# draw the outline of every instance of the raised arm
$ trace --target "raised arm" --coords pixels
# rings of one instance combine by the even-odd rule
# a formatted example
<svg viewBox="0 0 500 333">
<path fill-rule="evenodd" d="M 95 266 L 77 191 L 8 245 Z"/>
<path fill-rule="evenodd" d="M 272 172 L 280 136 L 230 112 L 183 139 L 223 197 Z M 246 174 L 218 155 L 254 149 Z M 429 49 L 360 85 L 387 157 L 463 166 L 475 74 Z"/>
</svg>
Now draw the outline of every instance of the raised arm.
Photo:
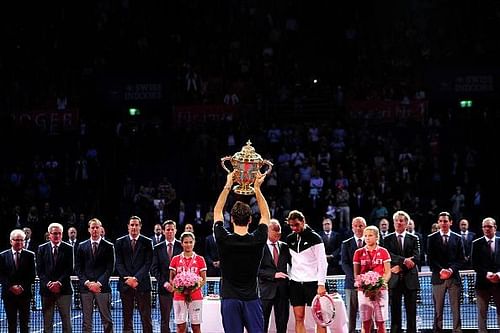
<svg viewBox="0 0 500 333">
<path fill-rule="evenodd" d="M 262 223 L 268 225 L 270 221 L 270 211 L 266 200 L 261 191 L 261 186 L 264 181 L 265 177 L 265 174 L 260 174 L 262 173 L 258 172 L 257 173 L 254 185 L 255 194 L 261 217 L 259 223 Z"/>
<path fill-rule="evenodd" d="M 219 196 L 214 208 L 214 221 L 224 221 L 223 210 L 226 203 L 227 198 L 233 184 L 234 174 L 234 169 L 232 172 L 227 174 L 226 183 Z"/>
</svg>

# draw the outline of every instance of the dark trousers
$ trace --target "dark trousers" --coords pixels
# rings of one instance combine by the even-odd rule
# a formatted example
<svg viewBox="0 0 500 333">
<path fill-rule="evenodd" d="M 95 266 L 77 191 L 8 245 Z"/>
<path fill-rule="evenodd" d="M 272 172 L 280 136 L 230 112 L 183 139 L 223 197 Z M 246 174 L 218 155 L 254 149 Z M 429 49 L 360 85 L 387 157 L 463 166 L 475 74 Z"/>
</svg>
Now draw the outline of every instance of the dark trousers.
<svg viewBox="0 0 500 333">
<path fill-rule="evenodd" d="M 264 333 L 264 322 L 261 302 L 259 299 L 247 301 L 244 301 L 236 299 L 222 299 L 221 304 L 221 312 L 224 331 L 229 333 L 243 333 L 245 327 L 248 333 Z"/>
<path fill-rule="evenodd" d="M 408 289 L 403 281 L 400 281 L 396 287 L 390 289 L 391 315 L 391 333 L 402 333 L 402 313 L 401 315 L 402 299 L 404 295 L 405 310 L 406 312 L 406 333 L 416 333 L 417 297 L 417 289 Z"/>
<path fill-rule="evenodd" d="M 138 291 L 132 288 L 128 288 L 125 290 L 120 291 L 120 296 L 122 303 L 123 325 L 123 333 L 133 333 L 133 319 L 134 301 L 138 302 L 137 303 L 142 323 L 143 333 L 152 333 L 151 303 L 151 291 Z"/>
<path fill-rule="evenodd" d="M 8 333 L 17 333 L 17 318 L 19 313 L 19 325 L 21 333 L 29 333 L 30 311 L 30 307 L 31 297 L 26 297 L 10 295 L 5 296 L 7 297 L 3 297 L 4 305 L 5 310 L 8 324 Z"/>
<path fill-rule="evenodd" d="M 161 318 L 161 333 L 170 333 L 170 318 L 172 309 L 173 301 L 173 295 L 172 293 L 169 293 L 165 294 L 160 294 L 159 297 L 160 310 Z"/>
<path fill-rule="evenodd" d="M 262 304 L 264 316 L 264 332 L 268 332 L 269 325 L 271 312 L 274 305 L 274 311 L 276 327 L 276 333 L 287 333 L 287 325 L 289 317 L 289 313 L 290 305 L 287 297 L 283 297 L 277 292 L 275 298 L 270 300 L 262 299 Z"/>
</svg>

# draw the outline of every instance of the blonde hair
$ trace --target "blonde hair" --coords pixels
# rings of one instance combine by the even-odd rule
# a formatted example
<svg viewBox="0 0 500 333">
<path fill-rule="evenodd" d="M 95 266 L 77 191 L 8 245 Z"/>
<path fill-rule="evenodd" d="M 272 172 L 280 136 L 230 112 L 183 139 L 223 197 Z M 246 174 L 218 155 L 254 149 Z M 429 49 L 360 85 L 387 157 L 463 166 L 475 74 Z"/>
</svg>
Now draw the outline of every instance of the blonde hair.
<svg viewBox="0 0 500 333">
<path fill-rule="evenodd" d="M 406 220 L 406 222 L 408 222 L 410 221 L 410 217 L 409 214 L 404 211 L 400 210 L 398 211 L 397 211 L 393 214 L 393 218 L 394 222 L 396 220 L 398 216 L 403 216 Z"/>
<path fill-rule="evenodd" d="M 377 239 L 377 244 L 380 237 L 380 233 L 378 227 L 374 226 L 375 225 L 370 225 L 365 228 L 363 233 L 366 233 L 368 231 L 372 231 L 375 235 Z"/>
</svg>

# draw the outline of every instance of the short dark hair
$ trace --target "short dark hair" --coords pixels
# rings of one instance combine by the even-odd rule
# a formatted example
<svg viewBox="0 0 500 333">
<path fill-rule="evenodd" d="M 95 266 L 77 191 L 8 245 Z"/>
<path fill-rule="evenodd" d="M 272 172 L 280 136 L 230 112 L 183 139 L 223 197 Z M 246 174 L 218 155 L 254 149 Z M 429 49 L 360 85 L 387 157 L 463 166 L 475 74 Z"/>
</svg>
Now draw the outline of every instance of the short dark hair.
<svg viewBox="0 0 500 333">
<path fill-rule="evenodd" d="M 305 219 L 304 214 L 297 210 L 291 210 L 287 218 L 288 221 L 296 219 L 302 222 L 306 220 Z"/>
<path fill-rule="evenodd" d="M 233 206 L 230 213 L 231 216 L 235 225 L 240 226 L 245 226 L 249 224 L 251 217 L 252 212 L 250 206 L 247 204 L 240 201 L 237 201 Z"/>
</svg>

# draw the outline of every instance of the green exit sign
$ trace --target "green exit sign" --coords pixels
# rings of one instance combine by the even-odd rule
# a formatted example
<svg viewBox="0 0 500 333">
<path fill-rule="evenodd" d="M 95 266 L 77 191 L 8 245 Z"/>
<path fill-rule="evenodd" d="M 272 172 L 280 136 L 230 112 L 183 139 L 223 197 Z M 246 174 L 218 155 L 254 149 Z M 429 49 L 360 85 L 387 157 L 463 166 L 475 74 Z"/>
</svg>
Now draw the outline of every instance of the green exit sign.
<svg viewBox="0 0 500 333">
<path fill-rule="evenodd" d="M 140 115 L 140 110 L 136 108 L 129 108 L 129 115 L 132 116 L 136 116 Z"/>
<path fill-rule="evenodd" d="M 460 103 L 460 107 L 463 108 L 471 108 L 473 103 L 472 100 L 461 100 Z"/>
</svg>

